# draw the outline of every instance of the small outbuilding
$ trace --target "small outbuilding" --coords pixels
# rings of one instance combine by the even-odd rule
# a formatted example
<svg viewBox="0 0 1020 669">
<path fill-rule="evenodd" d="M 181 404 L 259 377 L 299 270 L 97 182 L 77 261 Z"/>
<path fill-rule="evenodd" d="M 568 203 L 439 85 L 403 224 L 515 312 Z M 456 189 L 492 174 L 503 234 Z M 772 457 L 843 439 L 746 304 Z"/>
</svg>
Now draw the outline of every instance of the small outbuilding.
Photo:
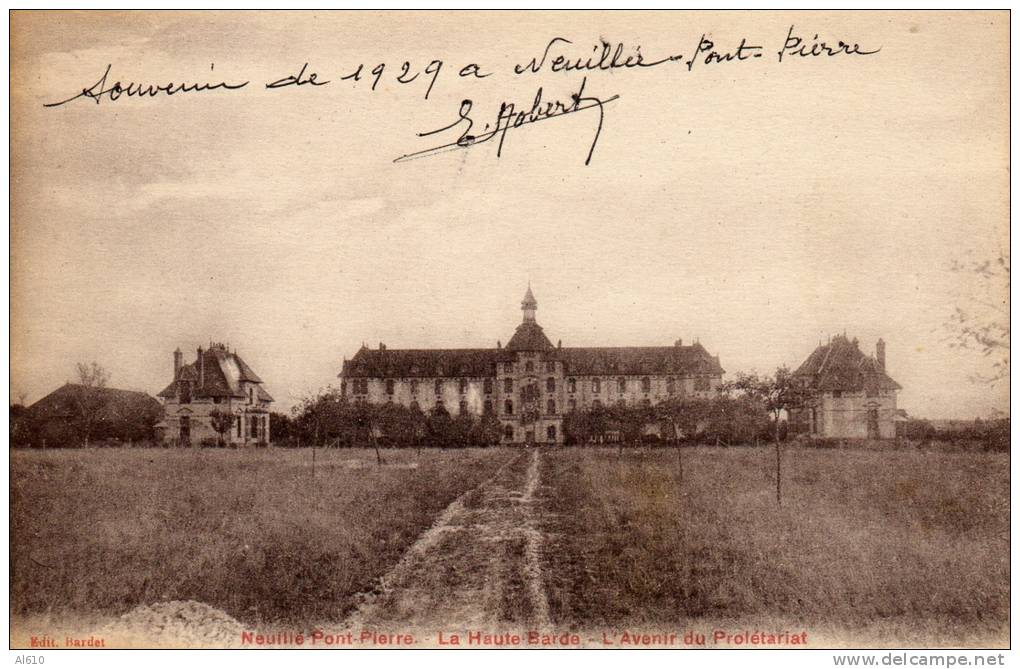
<svg viewBox="0 0 1020 669">
<path fill-rule="evenodd" d="M 811 437 L 865 439 L 890 439 L 895 437 L 897 416 L 896 393 L 902 387 L 890 377 L 886 370 L 885 342 L 880 338 L 877 342 L 874 356 L 862 352 L 857 339 L 848 339 L 845 334 L 833 337 L 827 344 L 818 346 L 793 375 L 811 391 L 812 399 L 807 406 L 790 411 L 789 420 L 791 431 Z"/>
</svg>

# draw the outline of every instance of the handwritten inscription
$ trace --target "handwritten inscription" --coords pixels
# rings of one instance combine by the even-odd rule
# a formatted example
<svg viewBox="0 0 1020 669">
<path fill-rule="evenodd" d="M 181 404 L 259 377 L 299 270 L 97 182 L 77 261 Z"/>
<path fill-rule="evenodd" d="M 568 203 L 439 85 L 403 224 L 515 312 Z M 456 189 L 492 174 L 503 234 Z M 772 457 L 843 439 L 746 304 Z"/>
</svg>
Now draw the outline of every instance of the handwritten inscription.
<svg viewBox="0 0 1020 669">
<path fill-rule="evenodd" d="M 45 107 L 57 107 L 81 98 L 93 100 L 97 105 L 101 103 L 104 97 L 109 101 L 116 101 L 123 96 L 132 97 L 154 97 L 160 95 L 170 96 L 180 93 L 206 92 L 220 90 L 239 90 L 248 85 L 248 81 L 233 83 L 222 82 L 216 83 L 187 83 L 147 84 L 131 82 L 124 84 L 119 80 L 109 85 L 107 84 L 112 64 L 108 64 L 103 74 L 97 82 L 88 88 L 83 88 L 80 93 L 58 102 L 44 104 Z"/>
<path fill-rule="evenodd" d="M 620 95 L 598 96 L 586 92 L 589 74 L 678 66 L 674 71 L 692 73 L 703 68 L 757 62 L 770 53 L 764 44 L 745 36 L 724 45 L 706 31 L 692 44 L 688 54 L 661 50 L 653 57 L 646 56 L 641 46 L 601 39 L 590 47 L 580 46 L 566 37 L 555 36 L 545 41 L 543 48 L 529 58 L 515 60 L 508 76 L 523 77 L 546 73 L 583 75 L 579 87 L 567 100 L 549 100 L 540 86 L 529 106 L 503 100 L 491 116 L 479 116 L 474 99 L 463 97 L 453 120 L 442 128 L 416 133 L 418 137 L 444 137 L 442 143 L 402 155 L 393 161 L 399 163 L 493 142 L 496 158 L 501 156 L 509 131 L 547 120 L 583 112 L 596 119 L 583 163 L 590 164 L 604 126 L 606 105 L 619 99 Z M 428 102 L 446 64 L 440 59 L 433 59 L 423 66 L 405 60 L 399 65 L 383 62 L 373 65 L 363 63 L 329 75 L 307 62 L 285 75 L 266 82 L 263 90 L 276 92 L 301 88 L 314 89 L 343 83 L 354 88 L 363 81 L 372 93 L 386 81 L 394 81 L 399 88 L 415 85 Z M 108 64 L 99 80 L 66 99 L 43 104 L 48 108 L 60 107 L 76 100 L 89 100 L 97 104 L 129 98 L 161 98 L 187 93 L 234 93 L 246 88 L 251 81 L 231 81 L 147 83 L 111 79 L 112 64 Z M 776 62 L 786 64 L 802 60 L 861 57 L 878 54 L 882 47 L 868 48 L 847 39 L 820 39 L 817 33 L 803 32 L 790 25 L 778 51 L 774 51 Z M 470 62 L 454 70 L 458 81 L 482 80 L 499 72 L 478 62 Z"/>
</svg>

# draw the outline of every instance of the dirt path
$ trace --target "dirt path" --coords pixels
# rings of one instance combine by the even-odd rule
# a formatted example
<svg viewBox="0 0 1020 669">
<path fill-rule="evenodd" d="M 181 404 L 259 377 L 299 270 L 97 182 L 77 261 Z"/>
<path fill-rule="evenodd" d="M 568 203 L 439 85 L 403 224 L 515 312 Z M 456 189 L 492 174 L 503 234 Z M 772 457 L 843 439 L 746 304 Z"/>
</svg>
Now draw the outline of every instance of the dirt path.
<svg viewBox="0 0 1020 669">
<path fill-rule="evenodd" d="M 398 632 L 417 631 L 425 645 L 435 641 L 435 633 L 510 627 L 538 629 L 548 626 L 548 605 L 543 588 L 540 561 L 543 539 L 539 524 L 541 454 L 536 448 L 507 464 L 485 483 L 454 501 L 408 551 L 402 560 L 381 581 L 380 593 L 367 599 L 347 621 L 346 628 Z"/>
</svg>

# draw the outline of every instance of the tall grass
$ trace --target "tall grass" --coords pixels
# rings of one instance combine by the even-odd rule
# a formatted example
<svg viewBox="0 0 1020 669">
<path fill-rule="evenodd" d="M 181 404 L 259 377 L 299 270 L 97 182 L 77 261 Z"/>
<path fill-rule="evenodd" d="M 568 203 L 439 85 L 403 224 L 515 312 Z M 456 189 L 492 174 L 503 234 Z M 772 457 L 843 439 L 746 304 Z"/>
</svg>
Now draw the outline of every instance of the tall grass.
<svg viewBox="0 0 1020 669">
<path fill-rule="evenodd" d="M 317 451 L 313 478 L 311 450 L 135 450 L 107 449 L 87 451 L 11 452 L 11 610 L 16 613 L 121 613 L 142 603 L 189 598 L 211 604 L 248 623 L 341 619 L 354 605 L 354 595 L 366 589 L 393 564 L 442 509 L 463 492 L 477 485 L 516 454 L 504 449 L 432 450 L 387 452 L 385 466 L 377 468 L 372 450 Z"/>
<path fill-rule="evenodd" d="M 859 625 L 884 620 L 941 620 L 951 624 L 1001 627 L 1009 620 L 1009 467 L 1007 455 L 787 449 L 783 457 L 783 506 L 775 505 L 775 458 L 769 448 L 685 448 L 682 489 L 674 452 L 631 450 L 619 459 L 615 450 L 578 449 L 548 453 L 542 480 L 552 509 L 545 569 L 552 616 L 558 624 L 581 626 L 694 619 L 781 619 Z"/>
</svg>

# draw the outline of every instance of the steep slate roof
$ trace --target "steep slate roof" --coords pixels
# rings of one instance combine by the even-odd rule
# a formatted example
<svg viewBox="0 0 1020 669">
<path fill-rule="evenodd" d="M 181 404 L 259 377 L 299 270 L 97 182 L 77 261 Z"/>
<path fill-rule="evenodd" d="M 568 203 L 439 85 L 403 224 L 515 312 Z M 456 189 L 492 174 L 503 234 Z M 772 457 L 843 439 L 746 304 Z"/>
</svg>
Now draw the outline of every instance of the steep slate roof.
<svg viewBox="0 0 1020 669">
<path fill-rule="evenodd" d="M 147 410 L 157 411 L 161 408 L 158 401 L 146 393 L 112 388 L 92 388 L 91 392 L 95 392 L 97 404 L 102 406 L 105 417 L 113 418 Z M 30 414 L 40 418 L 65 418 L 76 415 L 75 403 L 80 400 L 83 394 L 89 391 L 84 385 L 67 383 L 29 406 L 27 410 Z"/>
<path fill-rule="evenodd" d="M 508 343 L 506 349 L 512 351 L 543 351 L 550 350 L 554 347 L 544 333 L 543 329 L 535 321 L 523 321 L 516 329 L 514 334 Z"/>
<path fill-rule="evenodd" d="M 157 395 L 161 397 L 170 398 L 177 396 L 176 386 L 177 380 L 189 380 L 197 383 L 203 379 L 203 384 L 193 389 L 193 397 L 231 397 L 242 398 L 246 396 L 239 384 L 244 381 L 258 384 L 263 383 L 256 373 L 235 353 L 229 351 L 222 345 L 214 345 L 202 352 L 201 359 L 204 363 L 204 371 L 200 373 L 199 360 L 182 367 L 176 379 Z M 270 402 L 275 401 L 259 384 L 257 388 L 259 399 Z"/>
<path fill-rule="evenodd" d="M 495 377 L 495 366 L 497 362 L 514 358 L 506 354 L 507 349 L 369 349 L 363 346 L 351 361 L 345 361 L 340 377 L 349 378 Z M 585 375 L 638 375 L 675 374 L 679 376 L 700 374 L 719 375 L 724 373 L 717 358 L 712 356 L 699 344 L 691 346 L 560 348 L 556 349 L 546 340 L 549 350 L 566 363 L 566 374 Z M 532 347 L 518 350 L 539 350 Z M 539 327 L 538 334 L 545 338 Z"/>
<path fill-rule="evenodd" d="M 883 390 L 898 390 L 902 387 L 890 378 L 875 358 L 862 352 L 856 339 L 852 341 L 843 335 L 837 335 L 828 344 L 819 346 L 793 374 L 807 381 L 809 387 L 820 392 L 841 391 L 853 392 Z"/>
<path fill-rule="evenodd" d="M 720 375 L 724 373 L 717 357 L 711 356 L 699 342 L 691 346 L 562 348 L 559 352 L 566 365 L 567 373 L 579 375 L 665 375 L 669 374 L 684 375 Z"/>
<path fill-rule="evenodd" d="M 395 378 L 438 377 L 481 377 L 494 376 L 496 362 L 500 357 L 500 349 L 369 349 L 363 346 L 351 361 L 345 361 L 340 376 L 349 377 L 390 377 Z"/>
</svg>

